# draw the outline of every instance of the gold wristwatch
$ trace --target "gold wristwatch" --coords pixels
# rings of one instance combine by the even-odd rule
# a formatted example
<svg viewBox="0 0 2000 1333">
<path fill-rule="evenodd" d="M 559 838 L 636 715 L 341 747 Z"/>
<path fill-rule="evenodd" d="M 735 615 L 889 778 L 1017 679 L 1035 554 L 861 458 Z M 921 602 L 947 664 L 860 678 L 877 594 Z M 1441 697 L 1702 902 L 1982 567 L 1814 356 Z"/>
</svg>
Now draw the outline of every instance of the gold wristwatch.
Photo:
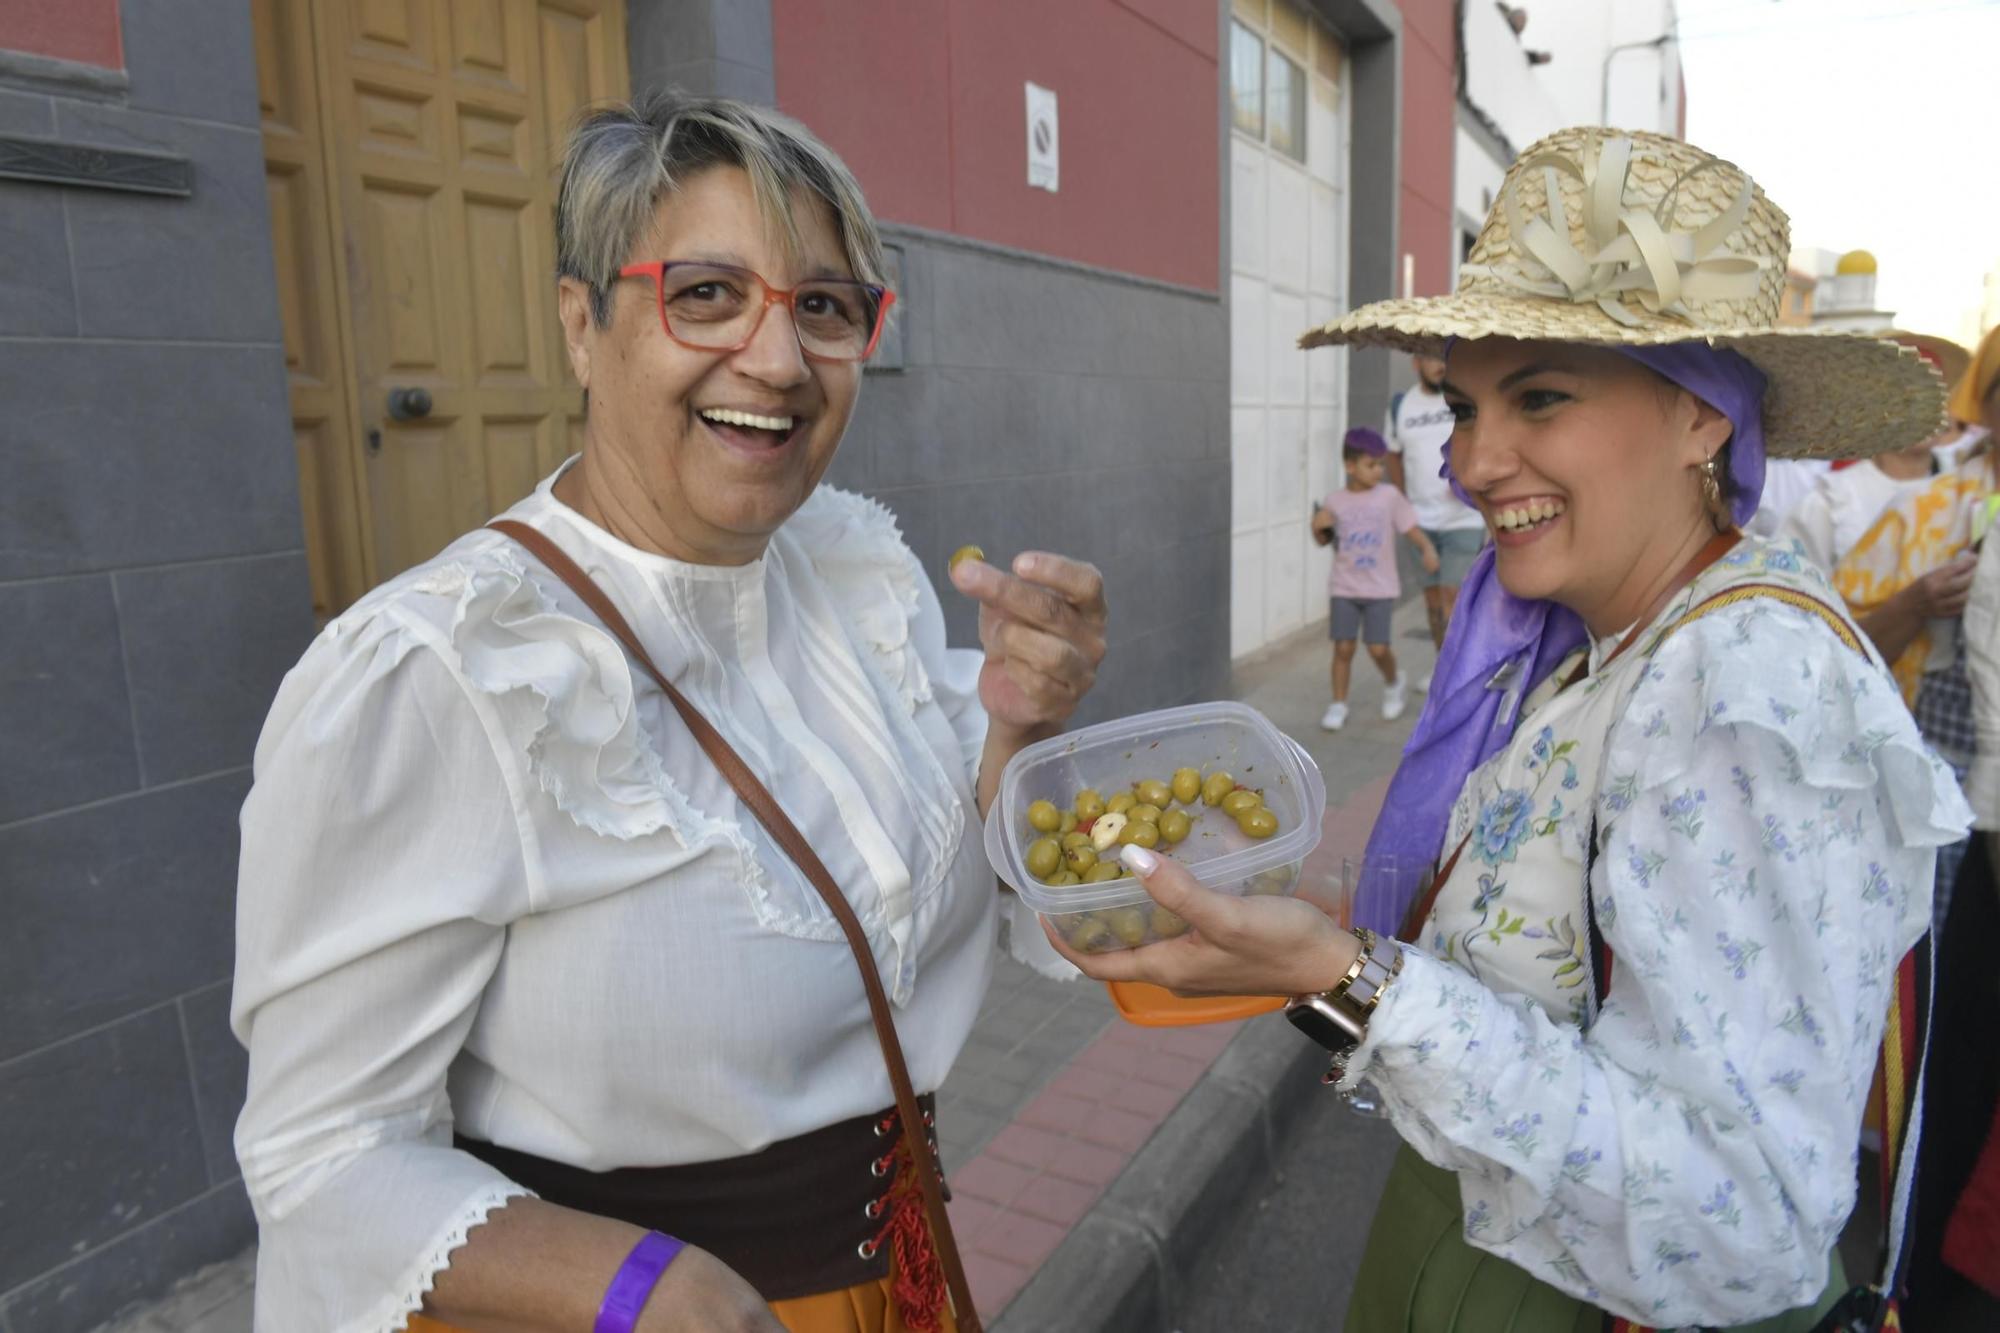
<svg viewBox="0 0 2000 1333">
<path fill-rule="evenodd" d="M 1363 928 L 1352 931 L 1361 944 L 1361 951 L 1339 983 L 1324 991 L 1293 997 L 1285 1006 L 1286 1017 L 1304 1034 L 1337 1055 L 1347 1054 L 1365 1038 L 1369 1021 L 1384 991 L 1400 972 L 1403 956 L 1400 944 Z"/>
</svg>

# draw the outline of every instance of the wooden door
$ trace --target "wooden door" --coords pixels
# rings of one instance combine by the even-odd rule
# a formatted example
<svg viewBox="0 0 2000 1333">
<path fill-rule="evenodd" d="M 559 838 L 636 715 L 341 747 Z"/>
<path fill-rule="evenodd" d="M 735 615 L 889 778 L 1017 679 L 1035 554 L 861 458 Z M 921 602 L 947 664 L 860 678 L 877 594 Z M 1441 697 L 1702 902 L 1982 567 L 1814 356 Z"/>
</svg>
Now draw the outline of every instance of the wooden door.
<svg viewBox="0 0 2000 1333">
<path fill-rule="evenodd" d="M 329 319 L 339 333 L 346 417 L 330 410 L 315 420 L 315 474 L 302 482 L 316 567 L 357 566 L 363 588 L 419 562 L 523 495 L 579 443 L 582 399 L 563 354 L 554 301 L 553 182 L 566 128 L 578 107 L 626 94 L 623 0 L 256 0 L 273 65 L 301 42 L 311 43 L 310 77 L 319 131 L 331 292 L 283 271 L 289 257 L 280 248 L 281 288 L 295 288 L 302 342 Z M 332 612 L 361 591 L 345 575 L 325 579 Z M 271 149 L 273 116 L 267 113 L 267 161 L 292 164 Z M 294 417 L 306 397 L 294 368 Z M 344 487 L 345 508 L 322 497 Z"/>
</svg>

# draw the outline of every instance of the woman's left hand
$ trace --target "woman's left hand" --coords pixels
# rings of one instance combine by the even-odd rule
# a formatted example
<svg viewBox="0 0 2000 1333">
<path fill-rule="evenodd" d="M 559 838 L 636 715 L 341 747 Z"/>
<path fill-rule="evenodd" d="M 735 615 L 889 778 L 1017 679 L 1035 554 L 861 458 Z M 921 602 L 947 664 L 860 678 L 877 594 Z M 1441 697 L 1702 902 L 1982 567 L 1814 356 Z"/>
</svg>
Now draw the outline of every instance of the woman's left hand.
<svg viewBox="0 0 2000 1333">
<path fill-rule="evenodd" d="M 1231 896 L 1205 888 L 1181 863 L 1134 846 L 1124 847 L 1121 857 L 1156 903 L 1191 923 L 1189 934 L 1133 949 L 1096 954 L 1078 954 L 1044 919 L 1043 926 L 1055 948 L 1088 976 L 1101 980 L 1149 982 L 1185 995 L 1298 995 L 1324 990 L 1337 984 L 1359 953 L 1359 941 L 1310 902 L 1281 896 Z"/>
<path fill-rule="evenodd" d="M 1105 652 L 1106 607 L 1101 574 L 1093 565 L 1045 552 L 1026 552 L 1015 557 L 1010 574 L 977 559 L 963 560 L 949 575 L 955 587 L 980 603 L 979 634 L 986 658 L 979 677 L 979 696 L 990 720 L 1021 733 L 1052 732 L 1062 726 L 1091 687 Z"/>
</svg>

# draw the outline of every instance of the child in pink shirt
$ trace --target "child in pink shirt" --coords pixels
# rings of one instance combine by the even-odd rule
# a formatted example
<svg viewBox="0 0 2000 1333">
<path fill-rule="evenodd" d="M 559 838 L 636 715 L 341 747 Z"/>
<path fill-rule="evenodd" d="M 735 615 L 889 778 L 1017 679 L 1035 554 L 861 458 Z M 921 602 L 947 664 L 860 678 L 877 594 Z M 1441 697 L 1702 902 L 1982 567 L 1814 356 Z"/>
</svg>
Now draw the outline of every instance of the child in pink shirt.
<svg viewBox="0 0 2000 1333">
<path fill-rule="evenodd" d="M 1346 487 L 1329 495 L 1312 523 L 1317 540 L 1335 542 L 1336 555 L 1329 579 L 1333 701 L 1320 721 L 1328 731 L 1341 729 L 1347 718 L 1347 698 L 1357 637 L 1363 639 L 1386 684 L 1381 714 L 1386 721 L 1399 717 L 1406 708 L 1407 681 L 1398 668 L 1389 645 L 1391 613 L 1400 591 L 1393 537 L 1400 532 L 1418 548 L 1426 573 L 1438 570 L 1439 556 L 1420 528 L 1414 509 L 1401 491 L 1381 480 L 1388 446 L 1380 434 L 1363 426 L 1348 430 L 1342 444 Z"/>
</svg>

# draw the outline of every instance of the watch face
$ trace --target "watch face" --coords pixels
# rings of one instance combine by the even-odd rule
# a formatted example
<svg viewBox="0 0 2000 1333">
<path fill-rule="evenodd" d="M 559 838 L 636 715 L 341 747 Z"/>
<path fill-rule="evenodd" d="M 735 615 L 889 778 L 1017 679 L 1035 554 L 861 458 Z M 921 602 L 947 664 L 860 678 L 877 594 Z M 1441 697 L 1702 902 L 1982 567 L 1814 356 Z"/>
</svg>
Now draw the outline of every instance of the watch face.
<svg viewBox="0 0 2000 1333">
<path fill-rule="evenodd" d="M 1358 1039 L 1323 1008 L 1327 1002 L 1316 996 L 1290 1002 L 1285 1011 L 1286 1017 L 1306 1036 L 1329 1051 L 1344 1051 L 1358 1044 Z"/>
</svg>

